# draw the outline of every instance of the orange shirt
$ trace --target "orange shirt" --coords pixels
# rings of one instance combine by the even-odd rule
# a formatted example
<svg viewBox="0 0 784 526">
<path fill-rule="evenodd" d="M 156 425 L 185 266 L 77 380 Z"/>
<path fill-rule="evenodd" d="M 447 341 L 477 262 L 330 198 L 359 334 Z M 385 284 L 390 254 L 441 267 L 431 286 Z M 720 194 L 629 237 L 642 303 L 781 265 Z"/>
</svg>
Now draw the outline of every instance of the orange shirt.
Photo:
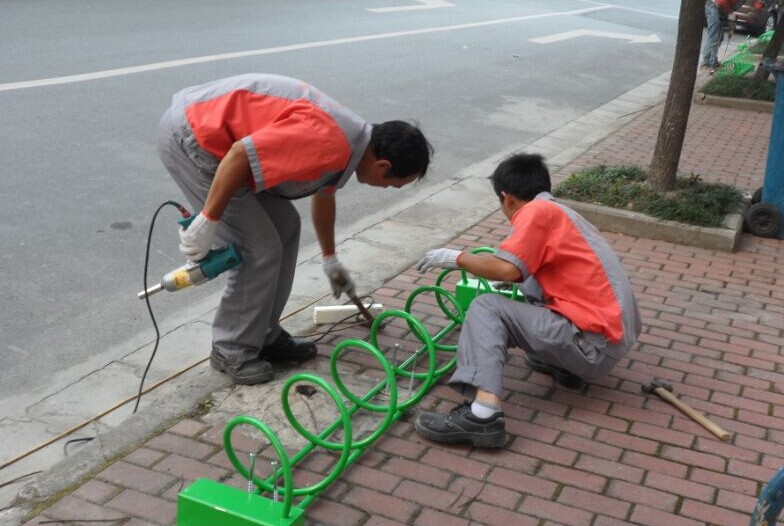
<svg viewBox="0 0 784 526">
<path fill-rule="evenodd" d="M 521 270 L 524 280 L 533 275 L 543 291 L 546 307 L 565 316 L 581 330 L 603 334 L 611 343 L 618 343 L 624 335 L 623 313 L 619 298 L 629 296 L 619 289 L 630 286 L 627 277 L 611 248 L 594 227 L 575 212 L 555 202 L 549 194 L 545 193 L 521 207 L 511 219 L 513 231 L 501 244 L 495 255 L 516 265 Z"/>
<path fill-rule="evenodd" d="M 275 75 L 243 75 L 220 80 L 185 90 L 174 96 L 181 99 L 187 121 L 198 145 L 218 159 L 222 159 L 235 142 L 241 141 L 249 158 L 252 174 L 249 184 L 253 192 L 268 191 L 287 197 L 299 197 L 323 188 L 334 189 L 343 185 L 354 170 L 369 141 L 370 126 L 352 112 L 310 85 L 298 80 Z"/>
</svg>

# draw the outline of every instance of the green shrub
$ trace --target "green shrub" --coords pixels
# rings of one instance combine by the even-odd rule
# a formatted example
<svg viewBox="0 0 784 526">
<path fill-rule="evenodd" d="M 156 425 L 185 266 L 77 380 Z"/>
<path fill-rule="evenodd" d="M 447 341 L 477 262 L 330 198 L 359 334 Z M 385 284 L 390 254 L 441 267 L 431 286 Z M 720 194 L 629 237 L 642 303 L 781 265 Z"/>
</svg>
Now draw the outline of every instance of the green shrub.
<svg viewBox="0 0 784 526">
<path fill-rule="evenodd" d="M 677 178 L 675 191 L 663 193 L 654 190 L 646 183 L 647 173 L 639 167 L 628 166 L 610 167 L 601 165 L 587 168 L 573 174 L 554 188 L 553 194 L 557 197 L 639 212 L 661 219 L 676 221 L 699 226 L 718 227 L 723 225 L 725 216 L 740 209 L 743 199 L 742 193 L 729 185 L 702 182 L 697 174 Z"/>
<path fill-rule="evenodd" d="M 737 98 L 742 98 L 773 102 L 775 95 L 775 83 L 764 80 L 758 80 L 751 78 L 740 78 L 729 76 L 715 76 L 703 86 L 700 91 L 708 95 Z"/>
</svg>

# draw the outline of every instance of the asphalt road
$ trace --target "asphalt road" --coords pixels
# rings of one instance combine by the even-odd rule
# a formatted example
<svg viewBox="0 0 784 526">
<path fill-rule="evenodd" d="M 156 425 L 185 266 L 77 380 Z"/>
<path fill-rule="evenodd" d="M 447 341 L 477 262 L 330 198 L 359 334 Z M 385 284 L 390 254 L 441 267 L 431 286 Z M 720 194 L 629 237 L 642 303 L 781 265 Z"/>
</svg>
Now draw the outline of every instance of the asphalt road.
<svg viewBox="0 0 784 526">
<path fill-rule="evenodd" d="M 52 392 L 65 380 L 61 373 L 100 355 L 110 362 L 126 340 L 151 329 L 144 305 L 135 296 L 142 286 L 143 257 L 152 214 L 163 200 L 182 198 L 156 156 L 156 125 L 173 92 L 190 85 L 245 72 L 275 72 L 309 81 L 372 122 L 396 118 L 417 120 L 437 151 L 427 180 L 398 191 L 373 189 L 350 183 L 339 195 L 339 227 L 343 228 L 401 198 L 427 191 L 427 186 L 512 145 L 532 141 L 671 68 L 679 0 L 619 0 L 612 2 L 577 0 L 454 0 L 446 7 L 430 8 L 433 0 L 253 1 L 144 1 L 4 0 L 0 20 L 0 211 L 0 293 L 3 303 L 0 319 L 0 401 L 19 393 Z M 178 253 L 174 211 L 161 213 L 152 241 L 151 278 L 183 263 Z M 183 295 L 156 295 L 155 309 L 161 319 L 175 315 L 185 301 L 198 301 L 221 290 L 215 282 Z M 546 42 L 530 41 L 581 29 L 603 32 Z M 659 41 L 634 43 L 617 33 L 655 37 Z M 302 245 L 313 242 L 312 228 L 303 233 Z M 422 9 L 370 11 L 388 7 L 418 7 Z"/>
</svg>

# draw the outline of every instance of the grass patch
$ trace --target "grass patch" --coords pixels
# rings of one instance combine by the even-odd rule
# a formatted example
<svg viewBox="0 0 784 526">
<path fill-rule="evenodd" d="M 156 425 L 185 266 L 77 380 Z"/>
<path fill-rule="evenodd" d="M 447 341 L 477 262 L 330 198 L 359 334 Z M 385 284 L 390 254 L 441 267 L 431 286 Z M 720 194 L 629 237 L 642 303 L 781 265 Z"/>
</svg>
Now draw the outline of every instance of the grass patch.
<svg viewBox="0 0 784 526">
<path fill-rule="evenodd" d="M 730 76 L 715 76 L 702 87 L 700 91 L 708 95 L 756 100 L 774 102 L 776 83 L 765 80 L 758 80 L 751 78 L 738 78 Z"/>
<path fill-rule="evenodd" d="M 647 173 L 639 167 L 627 166 L 607 166 L 601 165 L 587 168 L 573 174 L 554 188 L 553 193 L 556 197 L 634 211 L 643 213 L 659 219 L 675 221 L 697 226 L 710 227 L 720 227 L 724 225 L 725 216 L 740 210 L 743 200 L 742 192 L 728 185 L 702 182 L 696 174 L 677 178 L 675 191 L 664 193 L 655 191 L 647 183 Z"/>
</svg>

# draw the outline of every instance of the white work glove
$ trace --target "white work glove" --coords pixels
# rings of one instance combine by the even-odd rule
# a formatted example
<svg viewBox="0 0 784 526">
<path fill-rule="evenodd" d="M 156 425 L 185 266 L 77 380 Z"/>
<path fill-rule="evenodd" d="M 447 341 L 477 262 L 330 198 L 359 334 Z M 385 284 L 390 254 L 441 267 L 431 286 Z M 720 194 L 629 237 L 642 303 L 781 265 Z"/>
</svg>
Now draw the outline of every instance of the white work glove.
<svg viewBox="0 0 784 526">
<path fill-rule="evenodd" d="M 462 251 L 445 248 L 429 250 L 426 254 L 416 265 L 416 268 L 421 274 L 433 268 L 458 269 L 457 260 Z"/>
<path fill-rule="evenodd" d="M 322 263 L 323 269 L 329 280 L 335 298 L 339 297 L 341 293 L 354 294 L 355 285 L 348 272 L 335 255 L 325 256 Z"/>
<path fill-rule="evenodd" d="M 186 230 L 181 227 L 179 231 L 180 240 L 179 249 L 186 256 L 188 260 L 194 262 L 202 260 L 213 246 L 218 224 L 218 221 L 213 221 L 207 218 L 203 213 L 200 213 L 191 223 Z"/>
</svg>

